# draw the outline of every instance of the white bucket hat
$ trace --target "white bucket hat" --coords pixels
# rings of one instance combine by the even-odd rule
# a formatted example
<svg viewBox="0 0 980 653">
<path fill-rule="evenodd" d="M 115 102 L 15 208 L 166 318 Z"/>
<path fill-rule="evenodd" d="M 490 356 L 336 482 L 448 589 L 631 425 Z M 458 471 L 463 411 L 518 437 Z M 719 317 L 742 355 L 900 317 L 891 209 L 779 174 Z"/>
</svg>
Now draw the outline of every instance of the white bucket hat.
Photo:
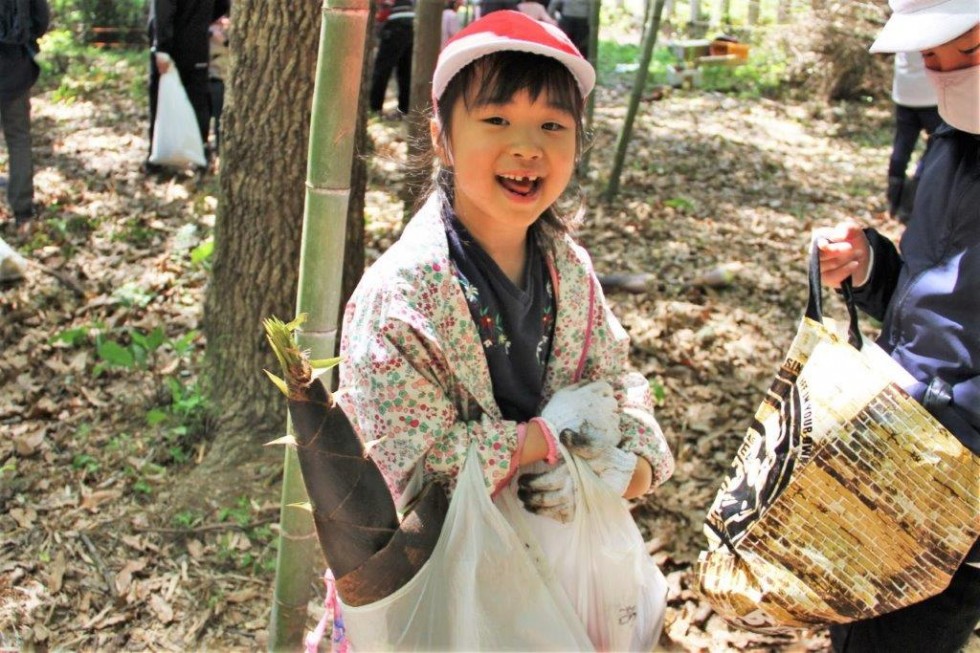
<svg viewBox="0 0 980 653">
<path fill-rule="evenodd" d="M 893 13 L 870 48 L 870 52 L 903 52 L 924 50 L 941 45 L 961 35 L 980 23 L 980 0 L 888 0 Z"/>
<path fill-rule="evenodd" d="M 452 78 L 468 64 L 483 56 L 502 51 L 519 51 L 542 55 L 556 59 L 567 67 L 575 79 L 582 96 L 586 97 L 594 87 L 595 71 L 590 63 L 581 54 L 566 35 L 558 27 L 537 21 L 520 12 L 509 10 L 501 10 L 493 12 L 470 24 L 447 42 L 438 59 L 432 82 L 433 99 L 436 104 Z"/>
</svg>

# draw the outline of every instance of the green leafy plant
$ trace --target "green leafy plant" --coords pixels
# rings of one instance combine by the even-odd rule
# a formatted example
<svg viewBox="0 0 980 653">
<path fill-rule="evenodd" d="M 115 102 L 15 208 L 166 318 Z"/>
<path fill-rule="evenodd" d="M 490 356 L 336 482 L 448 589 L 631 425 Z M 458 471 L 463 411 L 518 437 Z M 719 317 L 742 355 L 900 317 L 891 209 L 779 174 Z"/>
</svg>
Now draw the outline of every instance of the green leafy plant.
<svg viewBox="0 0 980 653">
<path fill-rule="evenodd" d="M 657 406 L 663 405 L 666 398 L 666 389 L 659 379 L 649 379 L 648 383 L 655 402 Z"/>
<path fill-rule="evenodd" d="M 190 257 L 192 264 L 201 266 L 206 270 L 211 270 L 211 259 L 214 249 L 214 243 L 213 238 L 208 238 L 191 250 Z"/>
<path fill-rule="evenodd" d="M 16 458 L 12 457 L 4 461 L 0 468 L 0 479 L 4 479 L 6 477 L 11 477 L 15 475 L 17 470 L 17 462 Z"/>
<path fill-rule="evenodd" d="M 235 506 L 219 509 L 218 516 L 219 521 L 233 521 L 240 526 L 244 526 L 248 524 L 252 521 L 252 513 L 253 511 L 251 501 L 246 497 L 242 496 L 237 499 Z"/>
<path fill-rule="evenodd" d="M 173 522 L 177 527 L 186 528 L 192 528 L 202 522 L 202 516 L 197 511 L 191 510 L 177 512 L 172 518 Z"/>
<path fill-rule="evenodd" d="M 87 454 L 76 454 L 73 458 L 72 463 L 72 467 L 77 470 L 81 470 L 87 473 L 96 473 L 100 468 L 100 464 L 95 458 Z"/>
</svg>

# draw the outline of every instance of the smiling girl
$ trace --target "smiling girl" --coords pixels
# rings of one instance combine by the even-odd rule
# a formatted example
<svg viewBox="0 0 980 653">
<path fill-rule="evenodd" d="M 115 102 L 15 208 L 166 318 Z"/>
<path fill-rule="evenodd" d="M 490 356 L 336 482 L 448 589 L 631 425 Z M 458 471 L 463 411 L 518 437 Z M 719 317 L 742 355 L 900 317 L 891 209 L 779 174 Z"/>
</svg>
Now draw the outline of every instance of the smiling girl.
<svg viewBox="0 0 980 653">
<path fill-rule="evenodd" d="M 560 30 L 512 11 L 499 11 L 471 24 L 448 43 L 440 55 L 433 79 L 432 143 L 439 166 L 430 195 L 397 242 L 366 273 L 346 308 L 343 330 L 340 402 L 387 482 L 397 502 L 406 506 L 427 482 L 439 480 L 453 491 L 468 451 L 474 448 L 488 494 L 515 493 L 533 518 L 559 525 L 573 519 L 576 500 L 568 469 L 558 452 L 558 442 L 583 459 L 614 494 L 631 499 L 649 492 L 672 475 L 673 459 L 654 416 L 648 384 L 641 375 L 626 372 L 629 338 L 607 307 L 587 253 L 572 241 L 567 223 L 554 205 L 569 184 L 583 141 L 583 102 L 594 86 L 595 72 Z"/>
</svg>

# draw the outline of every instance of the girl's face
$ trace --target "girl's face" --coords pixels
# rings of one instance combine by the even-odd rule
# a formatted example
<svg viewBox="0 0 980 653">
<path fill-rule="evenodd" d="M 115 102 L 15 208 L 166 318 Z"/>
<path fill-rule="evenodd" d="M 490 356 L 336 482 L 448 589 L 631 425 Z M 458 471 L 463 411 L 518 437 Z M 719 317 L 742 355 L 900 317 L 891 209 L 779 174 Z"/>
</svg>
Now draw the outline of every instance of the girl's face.
<svg viewBox="0 0 980 653">
<path fill-rule="evenodd" d="M 444 166 L 453 168 L 455 189 L 454 210 L 467 228 L 487 234 L 518 230 L 524 232 L 564 191 L 573 174 L 577 144 L 577 126 L 573 115 L 549 102 L 548 91 L 542 91 L 534 101 L 526 90 L 520 90 L 504 103 L 477 104 L 472 100 L 457 99 L 453 108 L 447 153 L 440 144 L 438 128 L 433 132 L 437 152 Z"/>
</svg>

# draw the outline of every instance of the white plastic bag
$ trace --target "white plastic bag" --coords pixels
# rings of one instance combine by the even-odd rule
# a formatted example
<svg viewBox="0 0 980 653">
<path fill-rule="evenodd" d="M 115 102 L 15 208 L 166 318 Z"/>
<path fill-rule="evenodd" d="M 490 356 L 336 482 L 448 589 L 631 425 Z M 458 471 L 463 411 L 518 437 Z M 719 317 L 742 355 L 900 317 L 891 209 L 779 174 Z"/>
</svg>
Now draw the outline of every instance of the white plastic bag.
<svg viewBox="0 0 980 653">
<path fill-rule="evenodd" d="M 26 267 L 26 261 L 21 255 L 0 237 L 0 281 L 14 281 L 23 277 Z"/>
<path fill-rule="evenodd" d="M 403 650 L 410 651 L 453 650 L 457 651 L 518 650 L 588 651 L 592 648 L 584 628 L 553 577 L 543 576 L 506 520 L 487 495 L 475 448 L 471 448 L 450 504 L 439 540 L 428 561 L 411 581 L 393 595 L 364 607 L 342 606 L 347 636 L 355 652 Z"/>
<path fill-rule="evenodd" d="M 151 153 L 149 159 L 149 163 L 177 167 L 191 165 L 200 167 L 206 165 L 203 144 L 195 112 L 188 98 L 175 65 L 171 62 L 169 69 L 160 76 Z"/>
<path fill-rule="evenodd" d="M 525 511 L 516 496 L 515 483 L 501 492 L 494 506 L 487 494 L 474 447 L 470 449 L 436 547 L 416 577 L 392 596 L 364 607 L 342 606 L 348 640 L 356 652 L 398 650 L 455 650 L 588 651 L 597 649 L 588 633 L 593 630 L 602 650 L 652 650 L 659 637 L 666 596 L 666 583 L 646 553 L 644 543 L 625 505 L 587 469 L 576 469 L 576 484 L 582 498 L 574 522 L 565 526 L 552 522 L 563 531 L 559 538 L 545 535 L 544 548 L 540 547 L 535 532 L 545 533 L 537 517 Z"/>
<path fill-rule="evenodd" d="M 667 587 L 665 579 L 650 557 L 625 501 L 603 483 L 585 462 L 570 454 L 561 446 L 561 453 L 568 462 L 576 493 L 576 511 L 572 521 L 566 524 L 525 511 L 516 494 L 516 479 L 497 499 L 496 504 L 523 539 L 533 539 L 552 568 L 596 649 L 602 651 L 651 651 L 657 646 L 665 615 Z M 547 470 L 545 463 L 538 463 L 540 469 L 528 468 L 530 472 Z"/>
</svg>

